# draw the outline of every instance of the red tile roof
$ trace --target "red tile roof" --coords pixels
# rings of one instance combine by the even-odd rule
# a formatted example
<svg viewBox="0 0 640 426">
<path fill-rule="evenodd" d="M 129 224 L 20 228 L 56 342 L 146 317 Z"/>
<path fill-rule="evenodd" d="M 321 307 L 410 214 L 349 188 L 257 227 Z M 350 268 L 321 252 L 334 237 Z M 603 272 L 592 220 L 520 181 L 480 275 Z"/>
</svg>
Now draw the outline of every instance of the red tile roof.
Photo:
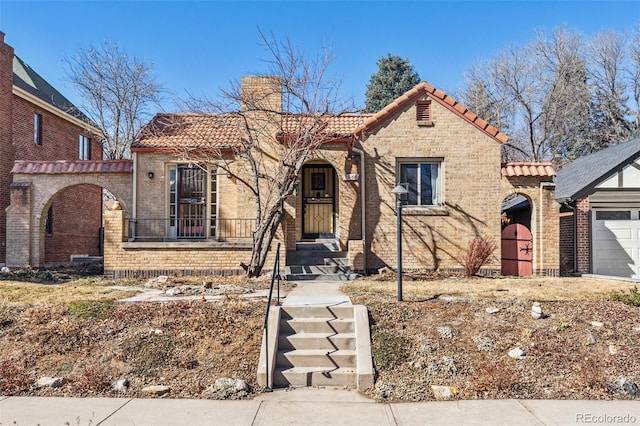
<svg viewBox="0 0 640 426">
<path fill-rule="evenodd" d="M 69 161 L 65 160 L 53 161 L 37 161 L 17 160 L 14 163 L 11 173 L 64 174 L 65 173 L 91 173 L 95 172 L 108 173 L 131 173 L 133 170 L 133 164 L 131 160 L 104 160 L 82 161 Z"/>
<path fill-rule="evenodd" d="M 211 114 L 203 113 L 199 114 L 193 113 L 184 114 L 176 113 L 156 114 L 150 123 L 146 125 L 132 145 L 132 150 L 148 148 L 208 148 L 221 149 L 239 145 L 244 134 L 243 118 L 237 114 Z"/>
<path fill-rule="evenodd" d="M 354 129 L 361 125 L 366 118 L 372 116 L 372 114 L 344 114 L 340 115 L 323 115 L 317 117 L 321 125 L 325 126 L 324 129 L 319 129 L 328 139 L 335 138 L 339 139 L 352 137 Z M 300 134 L 307 127 L 313 126 L 314 118 L 310 116 L 304 117 L 298 114 L 291 114 L 289 115 L 284 115 L 282 123 L 283 134 Z"/>
<path fill-rule="evenodd" d="M 425 94 L 432 99 L 458 115 L 480 130 L 500 143 L 504 143 L 508 140 L 508 136 L 501 132 L 451 97 L 424 81 L 423 81 L 392 102 L 379 112 L 368 118 L 354 131 L 356 138 L 360 138 L 393 116 L 399 111 L 408 105 L 414 103 L 416 99 Z"/>
<path fill-rule="evenodd" d="M 510 177 L 529 176 L 552 177 L 556 174 L 554 169 L 552 163 L 548 162 L 534 163 L 536 162 L 510 162 L 502 164 L 501 172 L 502 176 Z"/>
</svg>

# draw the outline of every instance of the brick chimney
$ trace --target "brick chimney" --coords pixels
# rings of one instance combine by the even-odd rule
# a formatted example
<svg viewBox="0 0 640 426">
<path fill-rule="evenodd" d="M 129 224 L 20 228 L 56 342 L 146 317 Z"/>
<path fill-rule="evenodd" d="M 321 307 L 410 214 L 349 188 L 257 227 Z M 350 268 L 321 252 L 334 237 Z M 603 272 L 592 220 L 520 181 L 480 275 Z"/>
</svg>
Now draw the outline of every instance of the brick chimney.
<svg viewBox="0 0 640 426">
<path fill-rule="evenodd" d="M 10 202 L 10 194 L 9 187 L 12 181 L 10 172 L 12 168 L 14 159 L 14 150 L 12 142 L 12 133 L 13 125 L 12 121 L 13 109 L 13 69 L 14 49 L 4 42 L 5 34 L 0 31 L 0 151 L 3 155 L 0 155 L 0 263 L 5 263 L 6 255 L 6 214 L 5 210 L 8 206 Z"/>
<path fill-rule="evenodd" d="M 282 112 L 282 82 L 280 78 L 276 76 L 242 76 L 242 109 L 246 111 L 277 112 Z"/>
</svg>

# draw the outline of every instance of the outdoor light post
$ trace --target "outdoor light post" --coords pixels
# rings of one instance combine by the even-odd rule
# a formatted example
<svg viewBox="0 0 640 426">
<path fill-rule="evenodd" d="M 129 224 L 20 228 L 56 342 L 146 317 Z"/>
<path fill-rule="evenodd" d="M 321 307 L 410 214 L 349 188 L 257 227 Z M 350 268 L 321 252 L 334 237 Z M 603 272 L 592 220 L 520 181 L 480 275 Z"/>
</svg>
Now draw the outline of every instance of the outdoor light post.
<svg viewBox="0 0 640 426">
<path fill-rule="evenodd" d="M 407 194 L 409 192 L 402 184 L 398 184 L 391 192 L 396 195 L 397 221 L 397 301 L 403 301 L 402 292 L 402 240 L 401 242 L 402 234 L 402 205 L 401 196 Z"/>
</svg>

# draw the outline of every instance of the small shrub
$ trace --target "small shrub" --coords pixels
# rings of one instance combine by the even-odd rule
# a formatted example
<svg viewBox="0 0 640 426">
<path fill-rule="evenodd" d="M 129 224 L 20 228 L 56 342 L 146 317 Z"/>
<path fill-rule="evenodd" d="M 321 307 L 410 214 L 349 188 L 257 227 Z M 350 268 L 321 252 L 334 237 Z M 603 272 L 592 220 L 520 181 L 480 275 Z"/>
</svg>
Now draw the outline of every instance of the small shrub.
<svg viewBox="0 0 640 426">
<path fill-rule="evenodd" d="M 80 319 L 87 320 L 89 319 L 104 320 L 110 317 L 114 303 L 113 301 L 102 301 L 90 300 L 88 301 L 80 301 L 70 302 L 68 310 L 69 314 Z"/>
<path fill-rule="evenodd" d="M 633 306 L 640 307 L 640 292 L 637 286 L 635 286 L 629 290 L 629 294 L 622 291 L 619 292 L 614 290 L 611 291 L 608 296 L 609 300 L 615 301 L 619 301 Z"/>
<path fill-rule="evenodd" d="M 28 390 L 31 383 L 25 364 L 24 360 L 14 359 L 8 359 L 0 361 L 0 395 L 14 395 Z"/>
<path fill-rule="evenodd" d="M 497 247 L 496 243 L 492 239 L 476 237 L 470 243 L 464 261 L 463 265 L 465 269 L 465 273 L 467 277 L 476 276 L 480 269 L 488 260 Z"/>
<path fill-rule="evenodd" d="M 372 354 L 375 366 L 378 368 L 387 368 L 400 363 L 407 357 L 408 340 L 393 333 L 389 333 L 381 330 L 374 331 L 372 342 Z"/>
<path fill-rule="evenodd" d="M 0 328 L 6 326 L 11 325 L 15 320 L 17 316 L 17 309 L 11 305 L 7 298 L 5 298 L 0 300 Z"/>
<path fill-rule="evenodd" d="M 98 365 L 85 365 L 76 371 L 72 378 L 72 382 L 75 389 L 81 392 L 93 392 L 98 393 L 109 389 L 111 385 L 111 379 L 106 367 Z"/>
</svg>

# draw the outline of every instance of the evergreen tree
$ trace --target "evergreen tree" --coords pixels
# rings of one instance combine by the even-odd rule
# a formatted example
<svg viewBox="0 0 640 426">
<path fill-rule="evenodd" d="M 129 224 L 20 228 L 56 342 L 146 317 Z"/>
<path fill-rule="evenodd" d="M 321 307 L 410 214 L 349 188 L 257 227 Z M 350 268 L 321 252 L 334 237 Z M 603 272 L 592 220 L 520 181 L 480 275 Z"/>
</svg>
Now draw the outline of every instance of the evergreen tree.
<svg viewBox="0 0 640 426">
<path fill-rule="evenodd" d="M 378 71 L 372 75 L 366 91 L 365 112 L 378 112 L 395 99 L 400 96 L 420 82 L 420 77 L 409 62 L 409 59 L 403 59 L 399 56 L 393 56 L 389 54 L 377 61 Z"/>
</svg>

